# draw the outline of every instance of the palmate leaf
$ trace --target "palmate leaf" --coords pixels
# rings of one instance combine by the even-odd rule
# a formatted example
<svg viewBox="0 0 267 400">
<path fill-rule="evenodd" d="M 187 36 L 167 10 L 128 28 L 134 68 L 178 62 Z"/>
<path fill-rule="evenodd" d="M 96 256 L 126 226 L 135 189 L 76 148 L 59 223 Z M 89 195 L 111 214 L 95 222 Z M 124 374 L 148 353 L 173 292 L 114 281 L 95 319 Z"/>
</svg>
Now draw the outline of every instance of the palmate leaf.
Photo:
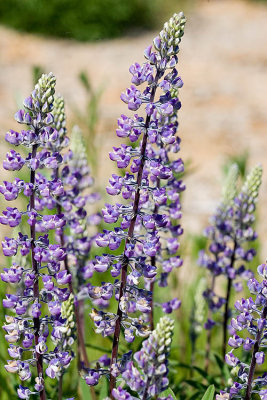
<svg viewBox="0 0 267 400">
<path fill-rule="evenodd" d="M 202 400 L 213 400 L 214 398 L 215 393 L 215 389 L 214 385 L 210 385 L 206 391 L 203 397 L 202 396 Z"/>
</svg>

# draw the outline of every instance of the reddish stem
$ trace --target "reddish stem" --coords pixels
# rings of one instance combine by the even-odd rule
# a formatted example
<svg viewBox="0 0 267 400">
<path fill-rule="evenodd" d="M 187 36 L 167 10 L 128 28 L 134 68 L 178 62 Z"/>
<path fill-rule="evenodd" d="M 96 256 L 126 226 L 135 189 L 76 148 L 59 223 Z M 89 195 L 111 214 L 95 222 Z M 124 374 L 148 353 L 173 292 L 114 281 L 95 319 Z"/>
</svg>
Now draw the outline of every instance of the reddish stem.
<svg viewBox="0 0 267 400">
<path fill-rule="evenodd" d="M 33 221 L 30 228 L 31 240 L 31 256 L 32 266 L 35 276 L 34 284 L 33 286 L 34 298 L 39 301 L 39 273 L 38 264 L 34 257 L 35 244 L 36 236 L 36 231 L 35 222 Z M 35 350 L 36 354 L 36 360 L 38 378 L 39 377 L 43 378 L 43 356 Z M 39 342 L 40 318 L 38 317 L 33 318 L 34 328 L 34 338 L 35 346 L 37 346 Z M 30 211 L 35 210 L 35 194 L 34 189 L 30 198 Z M 30 180 L 34 188 L 35 182 L 35 170 L 31 169 L 30 176 Z M 32 148 L 32 159 L 36 158 L 37 149 L 38 145 L 36 143 Z M 46 400 L 46 395 L 44 387 L 39 393 L 41 400 Z"/>
<path fill-rule="evenodd" d="M 149 290 L 151 291 L 151 298 L 150 305 L 149 320 L 150 330 L 153 331 L 154 329 L 154 298 L 153 300 L 154 292 L 154 282 L 153 280 L 150 284 Z M 156 257 L 151 257 L 151 266 L 155 266 L 156 264 Z"/>
<path fill-rule="evenodd" d="M 154 298 L 153 300 L 154 292 L 154 281 L 151 281 L 150 284 L 149 289 L 151 292 L 151 297 L 150 308 L 149 319 L 150 329 L 151 331 L 154 330 Z M 151 259 L 151 266 L 156 266 L 156 256 L 152 256 Z M 157 205 L 154 206 L 153 214 L 157 214 L 158 212 L 159 206 Z M 160 188 L 160 180 L 161 179 L 157 178 L 157 188 Z"/>
</svg>

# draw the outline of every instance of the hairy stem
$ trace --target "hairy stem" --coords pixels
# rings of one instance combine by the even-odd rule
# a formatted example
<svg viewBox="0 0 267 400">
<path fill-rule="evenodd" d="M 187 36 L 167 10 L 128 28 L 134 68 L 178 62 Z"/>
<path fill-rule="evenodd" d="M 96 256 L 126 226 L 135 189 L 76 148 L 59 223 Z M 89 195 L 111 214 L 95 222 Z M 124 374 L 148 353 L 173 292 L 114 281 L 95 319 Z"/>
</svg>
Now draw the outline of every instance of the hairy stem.
<svg viewBox="0 0 267 400">
<path fill-rule="evenodd" d="M 128 231 L 128 235 L 125 244 L 121 275 L 119 295 L 117 312 L 117 316 L 113 340 L 112 352 L 111 361 L 111 366 L 117 361 L 119 341 L 120 334 L 121 328 L 122 316 L 122 312 L 120 308 L 120 302 L 125 290 L 127 276 L 128 258 L 125 254 L 126 246 L 130 243 L 132 238 L 134 234 L 134 230 L 139 207 L 140 193 L 140 188 L 142 181 L 143 171 L 145 163 L 145 155 L 148 136 L 148 129 L 151 117 L 147 115 L 145 123 L 145 131 L 142 142 L 140 158 L 141 162 L 138 170 L 137 177 L 137 189 L 135 195 L 133 206 L 133 215 Z M 157 88 L 157 84 L 160 77 L 160 73 L 158 70 L 155 79 L 153 88 L 151 92 L 150 102 L 154 102 L 155 93 Z M 112 397 L 112 391 L 116 386 L 116 379 L 111 373 L 110 378 L 110 393 Z"/>
<path fill-rule="evenodd" d="M 151 292 L 151 297 L 150 308 L 149 319 L 150 329 L 151 331 L 154 330 L 154 298 L 153 300 L 154 292 L 154 281 L 153 279 L 150 283 L 150 285 L 149 289 Z M 151 259 L 151 266 L 156 266 L 156 256 L 152 256 Z M 159 208 L 157 204 L 156 206 L 155 204 L 153 212 L 155 214 L 157 213 Z M 161 179 L 157 178 L 157 188 L 160 188 L 160 180 Z"/>
<path fill-rule="evenodd" d="M 226 299 L 225 306 L 223 324 L 223 334 L 222 353 L 223 359 L 225 358 L 227 341 L 227 325 L 229 317 L 229 303 L 231 290 L 232 284 L 232 279 L 230 278 L 228 278 L 227 287 Z"/>
<path fill-rule="evenodd" d="M 35 222 L 33 222 L 30 228 L 31 242 L 31 255 L 32 267 L 35 275 L 34 286 L 33 284 L 34 299 L 39 302 L 39 271 L 38 264 L 34 257 L 35 244 L 36 236 L 36 231 Z M 43 358 L 42 354 L 41 354 L 36 351 L 36 358 L 37 372 L 37 376 L 43 378 Z M 37 346 L 39 342 L 40 318 L 38 317 L 33 318 L 34 330 L 34 338 L 35 346 Z M 35 211 L 35 193 L 33 189 L 33 193 L 30 197 L 30 211 Z M 30 176 L 30 181 L 35 187 L 35 170 L 31 169 Z M 36 156 L 38 145 L 34 144 L 32 148 L 32 158 L 33 160 Z M 42 389 L 39 393 L 41 400 L 46 400 L 46 396 L 45 389 Z"/>
<path fill-rule="evenodd" d="M 150 329 L 151 331 L 154 330 L 154 298 L 153 300 L 154 294 L 154 282 L 153 280 L 150 284 L 149 290 L 151 291 L 151 300 L 150 304 L 149 321 Z M 156 257 L 151 257 L 151 265 L 154 266 L 156 265 Z"/>
<path fill-rule="evenodd" d="M 259 350 L 260 345 L 260 341 L 261 341 L 264 328 L 264 325 L 262 328 L 257 331 L 255 343 L 253 348 L 253 352 L 251 360 L 248 378 L 247 387 L 245 396 L 244 400 L 249 400 L 251 399 L 252 385 L 256 364 L 256 354 Z M 263 309 L 261 319 L 265 320 L 267 316 L 267 302 L 265 302 L 265 305 Z"/>
</svg>

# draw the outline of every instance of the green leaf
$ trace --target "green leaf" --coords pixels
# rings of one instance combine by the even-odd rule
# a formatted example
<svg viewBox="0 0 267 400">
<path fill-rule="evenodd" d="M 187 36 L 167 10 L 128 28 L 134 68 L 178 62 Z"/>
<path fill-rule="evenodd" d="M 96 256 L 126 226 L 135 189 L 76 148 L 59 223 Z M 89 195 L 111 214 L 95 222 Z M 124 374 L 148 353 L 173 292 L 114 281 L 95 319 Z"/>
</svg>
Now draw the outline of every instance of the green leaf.
<svg viewBox="0 0 267 400">
<path fill-rule="evenodd" d="M 213 400 L 214 398 L 215 393 L 215 389 L 214 385 L 210 385 L 212 386 L 209 386 L 204 395 L 202 398 L 202 400 Z"/>
<path fill-rule="evenodd" d="M 101 384 L 101 388 L 99 396 L 99 400 L 102 400 L 106 398 L 106 396 L 107 398 L 109 393 L 108 380 L 106 378 L 102 378 Z"/>
<path fill-rule="evenodd" d="M 80 384 L 81 398 L 83 400 L 92 400 L 92 397 L 90 391 L 90 387 L 86 384 L 85 380 L 81 378 L 80 380 Z"/>
<path fill-rule="evenodd" d="M 174 400 L 178 400 L 177 399 L 174 393 L 171 388 L 169 388 L 164 391 L 160 393 L 160 397 L 166 397 L 170 395 L 171 395 Z"/>
<path fill-rule="evenodd" d="M 81 71 L 79 75 L 79 78 L 81 82 L 86 90 L 86 91 L 90 92 L 91 90 L 91 86 L 89 78 L 86 72 L 85 71 Z"/>
</svg>

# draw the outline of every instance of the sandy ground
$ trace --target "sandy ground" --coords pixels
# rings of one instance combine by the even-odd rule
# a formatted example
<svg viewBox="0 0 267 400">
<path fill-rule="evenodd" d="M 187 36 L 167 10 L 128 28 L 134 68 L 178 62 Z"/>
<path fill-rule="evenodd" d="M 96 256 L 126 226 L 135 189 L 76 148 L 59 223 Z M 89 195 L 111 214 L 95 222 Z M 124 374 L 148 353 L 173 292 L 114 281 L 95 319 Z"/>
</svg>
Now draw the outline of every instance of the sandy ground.
<svg viewBox="0 0 267 400">
<path fill-rule="evenodd" d="M 184 199 L 184 215 L 183 224 L 187 232 L 200 233 L 207 222 L 209 215 L 215 208 L 220 196 L 222 175 L 221 168 L 227 157 L 248 150 L 250 155 L 249 164 L 261 163 L 267 172 L 267 116 L 266 112 L 267 106 L 267 54 L 266 49 L 267 27 L 267 8 L 262 4 L 231 0 L 202 1 L 188 16 L 188 22 L 185 35 L 181 47 L 179 71 L 185 83 L 181 93 L 181 98 L 183 105 L 180 115 L 180 135 L 182 139 L 182 148 L 181 155 L 184 160 L 191 160 L 195 171 L 186 178 L 187 189 Z M 83 110 L 85 103 L 85 93 L 76 76 L 82 70 L 86 70 L 91 78 L 95 87 L 104 84 L 105 88 L 100 107 L 100 121 L 97 140 L 100 151 L 99 185 L 106 185 L 111 171 L 114 167 L 107 157 L 108 152 L 117 140 L 115 136 L 116 119 L 122 113 L 127 111 L 125 105 L 119 101 L 120 94 L 129 84 L 129 65 L 135 61 L 142 62 L 143 49 L 149 44 L 155 35 L 151 33 L 139 36 L 95 43 L 78 43 L 71 41 L 46 39 L 18 33 L 0 26 L 0 114 L 2 138 L 1 146 L 5 130 L 17 127 L 12 117 L 16 109 L 16 100 L 26 97 L 31 90 L 32 80 L 31 69 L 33 65 L 41 65 L 48 71 L 53 71 L 58 81 L 57 87 L 59 92 L 65 96 L 71 121 L 74 119 L 70 109 L 79 104 Z M 265 205 L 267 198 L 267 176 L 265 172 L 259 204 L 259 232 L 263 239 L 262 258 L 267 257 L 267 209 Z"/>
</svg>

